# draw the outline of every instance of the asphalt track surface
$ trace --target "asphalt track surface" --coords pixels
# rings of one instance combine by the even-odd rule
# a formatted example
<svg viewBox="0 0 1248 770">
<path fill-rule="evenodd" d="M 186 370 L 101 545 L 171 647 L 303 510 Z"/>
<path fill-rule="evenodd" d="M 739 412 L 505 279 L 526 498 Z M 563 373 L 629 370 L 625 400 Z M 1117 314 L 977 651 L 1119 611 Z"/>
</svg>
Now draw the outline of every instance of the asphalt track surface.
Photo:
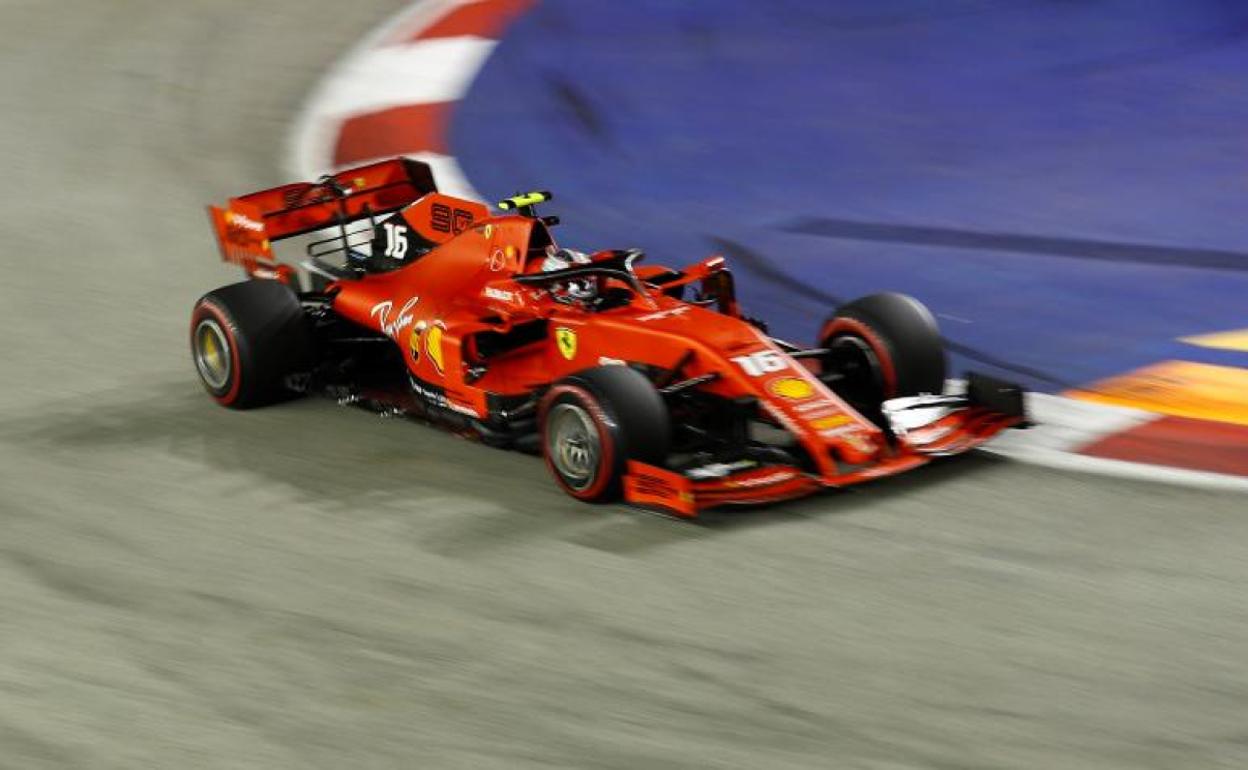
<svg viewBox="0 0 1248 770">
<path fill-rule="evenodd" d="M 585 508 L 561 496 L 537 459 L 475 446 L 432 429 L 311 400 L 241 415 L 214 407 L 196 384 L 185 347 L 187 310 L 202 291 L 237 277 L 214 260 L 202 203 L 279 181 L 288 120 L 334 55 L 403 4 L 398 2 L 9 2 L 0 7 L 0 167 L 3 171 L 5 269 L 0 304 L 0 768 L 821 767 L 856 768 L 1236 768 L 1248 766 L 1248 501 L 1242 496 L 1056 472 L 974 455 L 864 489 L 686 524 L 618 508 Z"/>
</svg>

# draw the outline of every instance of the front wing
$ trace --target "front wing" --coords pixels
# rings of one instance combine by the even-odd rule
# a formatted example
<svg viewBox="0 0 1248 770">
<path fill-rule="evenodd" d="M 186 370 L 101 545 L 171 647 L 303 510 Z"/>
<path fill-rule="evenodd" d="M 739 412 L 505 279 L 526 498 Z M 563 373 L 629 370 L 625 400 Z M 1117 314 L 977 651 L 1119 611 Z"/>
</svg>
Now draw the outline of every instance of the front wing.
<svg viewBox="0 0 1248 770">
<path fill-rule="evenodd" d="M 827 487 L 847 486 L 901 473 L 926 464 L 934 458 L 965 453 L 985 443 L 1004 430 L 1027 425 L 1021 389 L 989 378 L 971 375 L 965 396 L 915 396 L 885 402 L 883 411 L 890 424 L 890 445 L 872 462 L 854 466 L 839 464 L 837 474 L 822 475 L 791 465 L 764 465 L 713 478 L 692 478 L 687 474 L 631 460 L 624 478 L 625 501 L 643 507 L 656 508 L 684 517 L 695 517 L 699 511 L 723 505 L 768 503 L 804 496 Z"/>
</svg>

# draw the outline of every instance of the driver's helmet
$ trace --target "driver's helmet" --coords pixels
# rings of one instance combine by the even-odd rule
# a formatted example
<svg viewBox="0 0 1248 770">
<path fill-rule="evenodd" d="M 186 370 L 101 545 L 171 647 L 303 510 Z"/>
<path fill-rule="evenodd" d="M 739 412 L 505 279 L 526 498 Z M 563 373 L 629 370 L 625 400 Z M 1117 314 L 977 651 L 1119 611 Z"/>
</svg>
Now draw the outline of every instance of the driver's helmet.
<svg viewBox="0 0 1248 770">
<path fill-rule="evenodd" d="M 552 286 L 552 293 L 557 299 L 586 301 L 594 298 L 597 292 L 595 278 L 586 277 L 557 283 Z M 587 264 L 591 261 L 586 254 L 567 248 L 559 248 L 552 245 L 546 247 L 545 256 L 541 268 L 543 272 L 548 272 L 565 269 L 578 264 Z"/>
</svg>

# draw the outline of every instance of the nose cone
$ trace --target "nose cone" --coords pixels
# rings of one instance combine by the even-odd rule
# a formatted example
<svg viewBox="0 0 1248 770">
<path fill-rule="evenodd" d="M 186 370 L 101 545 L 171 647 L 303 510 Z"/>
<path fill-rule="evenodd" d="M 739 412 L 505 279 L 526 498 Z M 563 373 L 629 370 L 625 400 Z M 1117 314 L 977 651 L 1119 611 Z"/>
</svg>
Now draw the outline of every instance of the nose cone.
<svg viewBox="0 0 1248 770">
<path fill-rule="evenodd" d="M 761 380 L 759 390 L 769 412 L 790 431 L 805 440 L 809 450 L 819 449 L 846 463 L 854 464 L 867 462 L 877 457 L 884 447 L 884 436 L 877 426 L 859 414 L 798 361 L 784 356 L 785 367 Z"/>
</svg>

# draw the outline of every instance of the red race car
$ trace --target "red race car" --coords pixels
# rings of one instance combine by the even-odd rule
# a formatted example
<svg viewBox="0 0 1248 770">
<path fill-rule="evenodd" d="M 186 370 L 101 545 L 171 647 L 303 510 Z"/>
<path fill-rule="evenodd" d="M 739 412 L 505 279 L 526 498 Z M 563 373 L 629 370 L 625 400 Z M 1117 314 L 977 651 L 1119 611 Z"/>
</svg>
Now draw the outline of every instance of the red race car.
<svg viewBox="0 0 1248 770">
<path fill-rule="evenodd" d="M 960 395 L 945 395 L 946 357 L 934 318 L 920 302 L 899 294 L 875 294 L 841 306 L 822 326 L 811 349 L 768 336 L 765 325 L 742 314 L 724 258 L 715 255 L 683 269 L 641 265 L 641 251 L 606 250 L 587 255 L 558 247 L 550 232 L 558 220 L 534 210 L 550 193 L 528 193 L 501 202 L 497 217 L 480 203 L 439 194 L 427 164 L 397 158 L 236 198 L 209 211 L 224 259 L 242 265 L 250 279 L 209 292 L 193 308 L 190 331 L 193 359 L 206 391 L 223 406 L 248 409 L 308 391 L 440 423 L 485 443 L 540 452 L 557 483 L 575 499 L 595 502 L 619 498 L 686 517 L 718 504 L 774 501 L 899 473 L 941 456 L 964 452 L 1025 421 L 1021 388 L 973 373 Z M 299 268 L 275 259 L 272 243 L 302 236 L 306 254 Z"/>
</svg>

